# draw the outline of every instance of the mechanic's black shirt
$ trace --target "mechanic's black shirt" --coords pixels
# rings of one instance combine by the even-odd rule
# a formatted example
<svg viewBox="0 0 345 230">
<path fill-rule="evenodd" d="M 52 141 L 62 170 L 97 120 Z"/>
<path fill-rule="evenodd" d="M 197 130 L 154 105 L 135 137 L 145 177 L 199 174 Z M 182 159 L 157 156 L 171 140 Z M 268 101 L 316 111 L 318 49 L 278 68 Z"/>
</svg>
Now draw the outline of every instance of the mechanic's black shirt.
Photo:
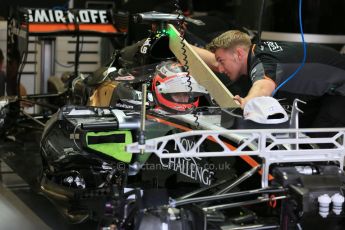
<svg viewBox="0 0 345 230">
<path fill-rule="evenodd" d="M 298 74 L 284 85 L 277 93 L 277 97 L 283 96 L 296 97 L 307 100 L 311 98 L 319 97 L 326 94 L 331 95 L 340 95 L 345 96 L 345 57 L 333 49 L 324 46 L 312 44 L 307 44 L 307 58 L 304 66 Z M 274 42 L 265 42 L 252 45 L 248 58 L 248 74 L 252 83 L 258 80 L 265 78 L 271 79 L 275 82 L 277 86 L 285 80 L 298 68 L 302 61 L 303 57 L 303 45 L 300 43 Z"/>
</svg>

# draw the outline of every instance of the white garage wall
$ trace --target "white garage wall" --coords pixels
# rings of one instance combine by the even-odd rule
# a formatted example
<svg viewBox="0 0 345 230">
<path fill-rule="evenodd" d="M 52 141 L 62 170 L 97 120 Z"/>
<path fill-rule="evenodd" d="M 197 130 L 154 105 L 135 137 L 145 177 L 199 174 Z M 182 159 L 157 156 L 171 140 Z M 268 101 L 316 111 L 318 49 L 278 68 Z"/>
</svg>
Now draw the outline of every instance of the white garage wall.
<svg viewBox="0 0 345 230">
<path fill-rule="evenodd" d="M 70 37 L 57 37 L 56 41 L 55 60 L 55 76 L 61 77 L 64 72 L 74 72 L 74 67 L 76 44 L 76 38 Z M 100 59 L 101 37 L 81 37 L 80 39 L 81 45 L 80 43 L 79 72 L 86 74 L 90 73 L 94 71 L 100 67 Z"/>
</svg>

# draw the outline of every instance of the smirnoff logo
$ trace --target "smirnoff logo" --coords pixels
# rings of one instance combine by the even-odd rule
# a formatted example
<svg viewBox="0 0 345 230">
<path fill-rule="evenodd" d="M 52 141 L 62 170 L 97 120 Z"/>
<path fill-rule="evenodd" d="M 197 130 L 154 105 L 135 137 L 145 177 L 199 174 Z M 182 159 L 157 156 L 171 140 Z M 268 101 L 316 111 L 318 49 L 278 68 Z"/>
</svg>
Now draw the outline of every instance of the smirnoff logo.
<svg viewBox="0 0 345 230">
<path fill-rule="evenodd" d="M 179 173 L 199 182 L 205 185 L 211 185 L 212 180 L 214 173 L 214 172 L 205 167 L 201 164 L 200 163 L 201 158 L 172 158 L 162 159 L 161 157 L 160 162 L 164 168 L 168 168 Z M 183 139 L 182 138 L 181 143 L 187 150 L 192 148 L 195 144 L 195 142 L 187 139 Z M 175 144 L 175 150 L 177 150 L 177 146 Z M 167 154 L 170 151 L 166 150 L 165 150 Z"/>
<path fill-rule="evenodd" d="M 100 10 L 84 9 L 78 10 L 74 13 L 70 11 L 59 10 L 45 9 L 28 9 L 27 19 L 29 23 L 76 23 L 74 22 L 83 23 L 95 23 L 108 24 L 109 22 L 106 10 Z"/>
</svg>

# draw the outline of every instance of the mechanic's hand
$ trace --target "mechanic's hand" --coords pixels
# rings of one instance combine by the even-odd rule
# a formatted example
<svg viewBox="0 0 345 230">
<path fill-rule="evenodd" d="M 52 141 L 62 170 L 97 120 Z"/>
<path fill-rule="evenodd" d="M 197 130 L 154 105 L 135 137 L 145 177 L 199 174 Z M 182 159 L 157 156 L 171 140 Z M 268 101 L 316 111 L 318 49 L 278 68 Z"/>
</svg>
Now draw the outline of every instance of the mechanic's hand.
<svg viewBox="0 0 345 230">
<path fill-rule="evenodd" d="M 238 103 L 241 107 L 243 109 L 246 102 L 246 100 L 238 95 L 237 95 L 232 99 L 234 99 L 236 103 Z"/>
</svg>

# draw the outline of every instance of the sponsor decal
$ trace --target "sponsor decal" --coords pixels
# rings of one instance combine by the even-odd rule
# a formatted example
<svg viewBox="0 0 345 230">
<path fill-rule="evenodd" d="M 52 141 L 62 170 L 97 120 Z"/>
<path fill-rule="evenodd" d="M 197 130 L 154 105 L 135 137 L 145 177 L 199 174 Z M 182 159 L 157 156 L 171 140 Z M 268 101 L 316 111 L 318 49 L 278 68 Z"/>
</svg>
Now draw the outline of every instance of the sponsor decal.
<svg viewBox="0 0 345 230">
<path fill-rule="evenodd" d="M 151 38 L 147 38 L 144 43 L 141 47 L 140 51 L 142 54 L 146 54 L 150 46 L 151 40 Z"/>
<path fill-rule="evenodd" d="M 257 74 L 257 70 L 255 67 L 251 72 L 250 77 L 252 82 L 254 82 L 255 78 L 257 77 L 256 72 Z"/>
<path fill-rule="evenodd" d="M 135 79 L 135 77 L 131 75 L 127 75 L 129 76 L 119 76 L 115 78 L 115 80 L 122 81 L 131 81 Z"/>
<path fill-rule="evenodd" d="M 251 74 L 251 80 L 253 81 L 255 77 L 255 72 L 256 74 L 257 70 L 255 67 L 251 72 L 250 76 Z"/>
<path fill-rule="evenodd" d="M 277 44 L 277 42 L 273 42 L 269 41 L 264 43 L 269 47 L 269 48 L 271 52 L 279 52 L 283 51 L 282 47 Z"/>
<path fill-rule="evenodd" d="M 211 185 L 212 179 L 213 178 L 214 172 L 205 167 L 201 164 L 200 163 L 201 158 L 172 158 L 162 159 L 161 157 L 160 162 L 163 167 L 164 167 L 172 170 L 188 177 L 203 184 L 208 186 Z M 186 150 L 189 150 L 193 148 L 195 144 L 195 142 L 187 139 L 182 139 L 181 141 L 182 147 L 183 145 Z M 174 150 L 176 151 L 178 148 L 175 142 L 175 146 Z M 169 151 L 165 149 L 165 153 L 169 153 Z"/>
<path fill-rule="evenodd" d="M 75 12 L 61 10 L 43 9 L 28 9 L 27 14 L 28 22 L 31 23 L 74 23 L 76 22 L 81 23 L 104 24 L 108 24 L 111 22 L 108 18 L 106 10 L 102 10 L 82 9 L 74 11 Z"/>
<path fill-rule="evenodd" d="M 133 109 L 134 107 L 134 106 L 126 104 L 121 103 L 117 103 L 116 102 L 115 107 L 120 108 L 129 109 Z"/>
</svg>

